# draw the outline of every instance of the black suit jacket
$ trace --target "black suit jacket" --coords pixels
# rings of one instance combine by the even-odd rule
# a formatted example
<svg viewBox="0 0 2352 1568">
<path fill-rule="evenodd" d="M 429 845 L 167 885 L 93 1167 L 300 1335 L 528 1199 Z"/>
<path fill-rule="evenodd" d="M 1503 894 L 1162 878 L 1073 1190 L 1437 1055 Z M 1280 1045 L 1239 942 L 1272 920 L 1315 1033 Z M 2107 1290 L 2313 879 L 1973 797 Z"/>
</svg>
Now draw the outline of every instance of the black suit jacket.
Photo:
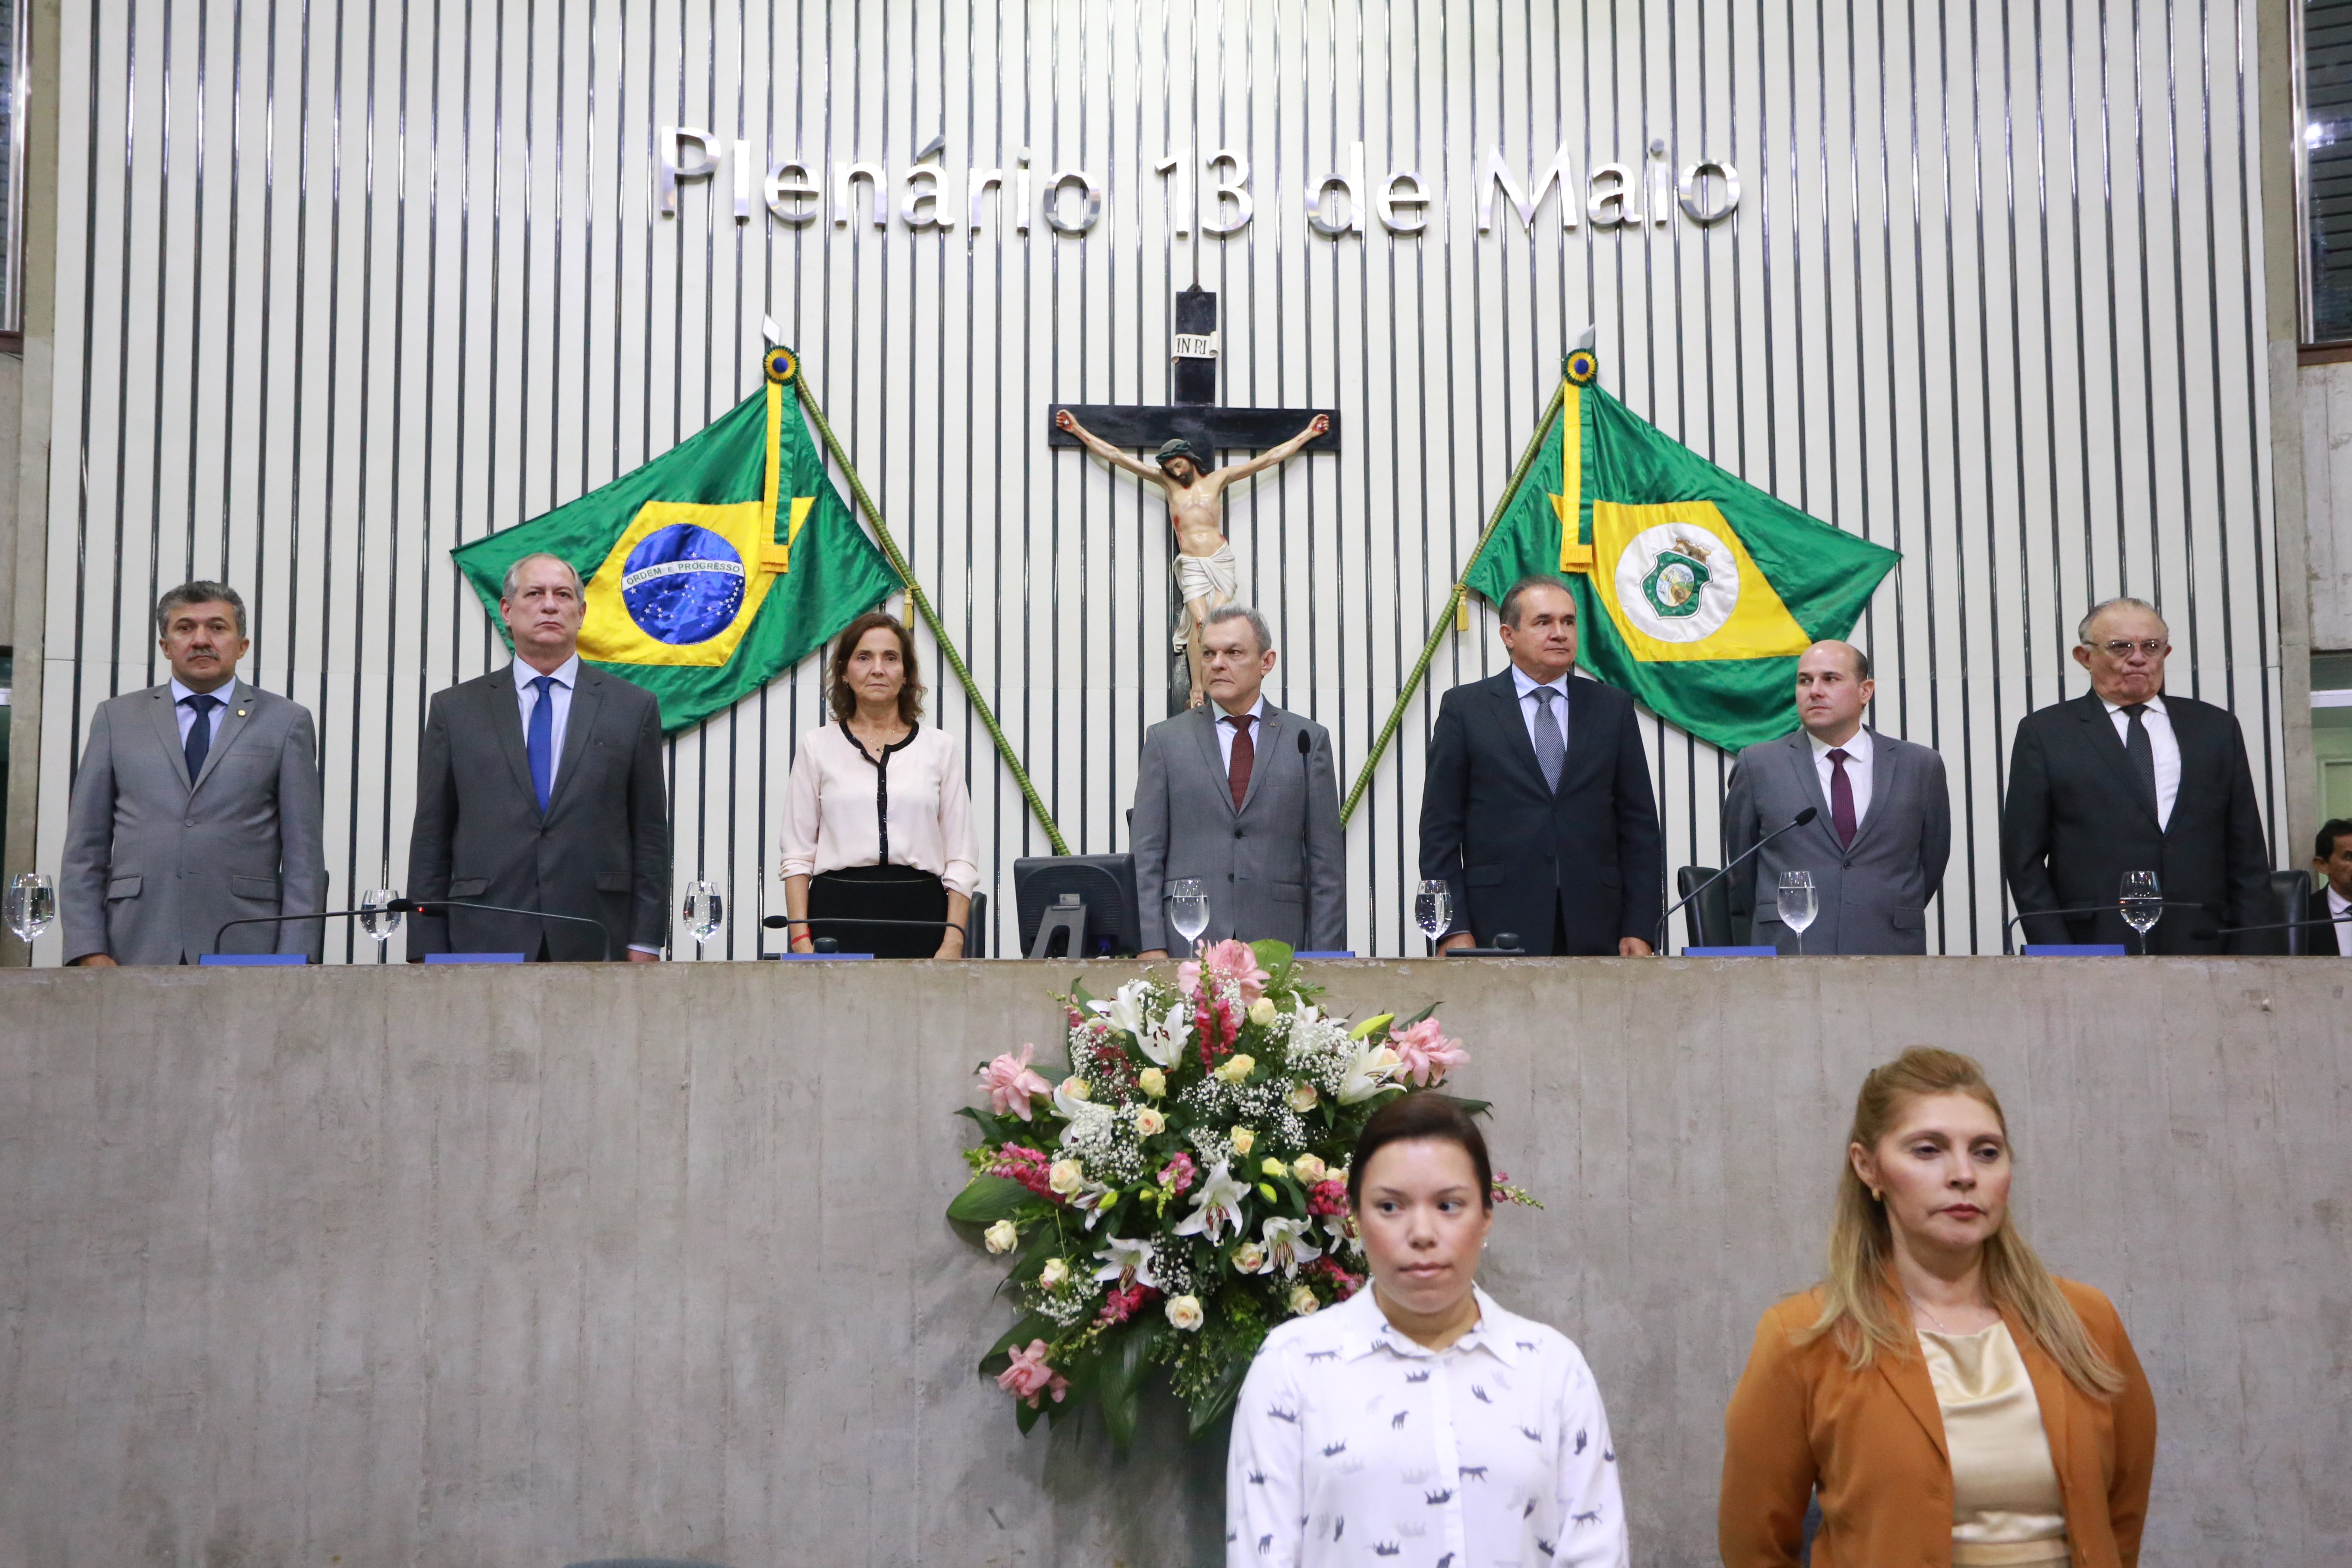
<svg viewBox="0 0 2352 1568">
<path fill-rule="evenodd" d="M 2305 926 L 2300 933 L 2303 939 L 2302 952 L 2304 956 L 2338 957 L 2343 956 L 2333 924 L 2323 926 Z M 2305 918 L 2309 921 L 2330 921 L 2334 916 L 2327 900 L 2328 885 L 2324 878 L 2315 879 L 2317 884 L 2309 900 Z"/>
<path fill-rule="evenodd" d="M 1502 931 L 1516 932 L 1530 953 L 1550 951 L 1556 898 L 1564 910 L 1569 954 L 1615 955 L 1621 936 L 1654 941 L 1663 899 L 1664 859 L 1660 823 L 1631 698 L 1594 680 L 1570 679 L 1567 754 L 1557 791 L 1546 790 L 1509 668 L 1496 677 L 1454 688 L 1444 696 L 1430 744 L 1420 827 L 1421 876 L 1451 884 L 1454 931 L 1468 930 L 1484 945 Z"/>
<path fill-rule="evenodd" d="M 2168 909 L 2147 937 L 2151 953 L 2284 952 L 2274 932 L 2235 938 L 2199 937 L 2197 928 L 2254 924 L 2277 920 L 2269 884 L 2269 858 L 2248 758 L 2237 720 L 2225 709 L 2166 693 L 2166 710 L 2181 753 L 2181 778 L 2169 822 L 2162 829 L 2137 791 L 2124 745 L 2102 700 L 2095 693 L 2034 711 L 2021 721 L 2015 738 L 2001 834 L 2004 871 L 2020 912 L 2107 905 L 2096 917 L 2032 917 L 2021 922 L 2027 942 L 2054 943 L 2121 942 L 2131 952 L 2135 939 L 2114 908 L 2121 878 L 2126 870 L 2155 870 L 2166 900 L 2200 903 L 2201 910 Z"/>
<path fill-rule="evenodd" d="M 548 810 L 542 816 L 532 784 L 511 665 L 440 692 L 432 698 L 422 740 L 408 876 L 410 898 L 467 900 L 599 920 L 610 931 L 610 951 L 592 926 L 467 911 L 443 918 L 413 917 L 407 952 L 539 952 L 543 934 L 550 957 L 561 960 L 621 959 L 630 943 L 656 949 L 666 945 L 670 871 L 659 709 L 651 692 L 583 663 L 573 694 Z"/>
</svg>

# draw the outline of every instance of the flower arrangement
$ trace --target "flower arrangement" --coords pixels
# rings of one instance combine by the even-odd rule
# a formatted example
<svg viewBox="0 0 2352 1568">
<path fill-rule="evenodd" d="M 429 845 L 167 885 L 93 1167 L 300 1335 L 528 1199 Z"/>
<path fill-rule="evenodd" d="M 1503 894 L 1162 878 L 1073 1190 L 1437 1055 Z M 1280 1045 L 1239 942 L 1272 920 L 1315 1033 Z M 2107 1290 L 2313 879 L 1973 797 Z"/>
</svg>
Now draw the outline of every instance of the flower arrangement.
<svg viewBox="0 0 2352 1568">
<path fill-rule="evenodd" d="M 1467 1056 L 1427 1011 L 1401 1024 L 1386 1013 L 1353 1025 L 1321 1012 L 1283 943 L 1222 942 L 1180 967 L 1173 984 L 1156 973 L 1124 984 L 1108 1002 L 1074 986 L 1066 1005 L 1068 1072 L 1056 1083 L 1037 1071 L 1032 1045 L 978 1068 L 990 1109 L 964 1108 L 983 1136 L 967 1156 L 974 1174 L 947 1212 L 1010 1263 L 1004 1288 L 1024 1310 L 979 1367 L 1014 1397 L 1021 1430 L 1094 1404 L 1120 1447 L 1132 1436 L 1142 1387 L 1162 1370 L 1198 1436 L 1230 1407 L 1260 1342 L 1276 1323 L 1345 1299 L 1364 1284 L 1361 1246 L 1347 1212 L 1347 1163 L 1363 1124 L 1381 1104 L 1411 1088 L 1440 1084 Z"/>
</svg>

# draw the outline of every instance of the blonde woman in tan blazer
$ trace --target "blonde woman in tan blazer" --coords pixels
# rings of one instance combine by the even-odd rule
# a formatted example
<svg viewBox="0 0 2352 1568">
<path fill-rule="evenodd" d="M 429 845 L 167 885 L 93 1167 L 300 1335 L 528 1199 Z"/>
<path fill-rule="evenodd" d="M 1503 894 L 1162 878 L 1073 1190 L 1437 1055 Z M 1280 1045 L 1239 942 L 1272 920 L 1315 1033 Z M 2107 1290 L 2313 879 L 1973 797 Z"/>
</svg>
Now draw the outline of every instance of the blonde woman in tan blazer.
<svg viewBox="0 0 2352 1568">
<path fill-rule="evenodd" d="M 1823 1284 L 1768 1310 L 1729 1408 L 1717 1531 L 1726 1568 L 1796 1564 L 1808 1502 L 1818 1492 L 1822 1521 L 1811 1551 L 1813 1568 L 1877 1568 L 1885 1564 L 1996 1568 L 2068 1563 L 2074 1568 L 2129 1568 L 2137 1563 L 2154 1459 L 2157 1419 L 2151 1392 L 2113 1305 L 2095 1288 L 2053 1278 L 2006 1216 L 2012 1162 L 1998 1100 L 1971 1058 L 1921 1047 L 1869 1074 L 1857 1102 Z"/>
</svg>

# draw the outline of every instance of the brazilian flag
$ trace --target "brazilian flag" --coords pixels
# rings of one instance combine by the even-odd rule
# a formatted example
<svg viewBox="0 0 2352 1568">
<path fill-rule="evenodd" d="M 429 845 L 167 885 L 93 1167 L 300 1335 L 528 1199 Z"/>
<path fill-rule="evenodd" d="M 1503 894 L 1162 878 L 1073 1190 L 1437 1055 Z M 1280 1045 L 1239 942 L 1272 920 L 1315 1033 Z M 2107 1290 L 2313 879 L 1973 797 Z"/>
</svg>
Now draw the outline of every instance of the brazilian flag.
<svg viewBox="0 0 2352 1568">
<path fill-rule="evenodd" d="M 1563 575 L 1579 604 L 1580 664 L 1674 724 L 1726 751 L 1769 740 L 1794 729 L 1793 687 L 1796 658 L 1814 640 L 1846 637 L 1898 553 L 1819 521 L 1706 460 L 1639 417 L 1598 384 L 1594 353 L 1581 346 L 1568 355 L 1559 413 L 1490 531 L 1465 584 L 1497 603 L 1514 581 L 1534 573 Z"/>
<path fill-rule="evenodd" d="M 455 549 L 453 556 L 496 623 L 504 573 L 520 555 L 545 551 L 572 563 L 584 583 L 585 615 L 579 643 L 582 658 L 656 694 L 666 732 L 677 733 L 732 704 L 822 646 L 855 618 L 902 587 L 899 578 L 835 489 L 797 404 L 798 357 L 780 345 L 767 351 L 763 388 L 669 452 L 544 515 Z"/>
</svg>

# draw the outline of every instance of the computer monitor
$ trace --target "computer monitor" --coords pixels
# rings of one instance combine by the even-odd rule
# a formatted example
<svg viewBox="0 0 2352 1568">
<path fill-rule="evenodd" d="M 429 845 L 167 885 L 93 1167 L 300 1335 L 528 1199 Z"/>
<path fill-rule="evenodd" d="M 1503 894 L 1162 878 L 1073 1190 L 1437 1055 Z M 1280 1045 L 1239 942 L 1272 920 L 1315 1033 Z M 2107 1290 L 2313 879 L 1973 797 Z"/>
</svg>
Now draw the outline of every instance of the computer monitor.
<svg viewBox="0 0 2352 1568">
<path fill-rule="evenodd" d="M 1086 906 L 1086 949 L 1078 957 L 1127 956 L 1139 952 L 1140 929 L 1133 857 L 1129 854 L 1043 857 L 1017 858 L 1013 869 L 1020 955 L 1028 954 L 1047 910 L 1066 894 L 1076 895 Z"/>
</svg>

